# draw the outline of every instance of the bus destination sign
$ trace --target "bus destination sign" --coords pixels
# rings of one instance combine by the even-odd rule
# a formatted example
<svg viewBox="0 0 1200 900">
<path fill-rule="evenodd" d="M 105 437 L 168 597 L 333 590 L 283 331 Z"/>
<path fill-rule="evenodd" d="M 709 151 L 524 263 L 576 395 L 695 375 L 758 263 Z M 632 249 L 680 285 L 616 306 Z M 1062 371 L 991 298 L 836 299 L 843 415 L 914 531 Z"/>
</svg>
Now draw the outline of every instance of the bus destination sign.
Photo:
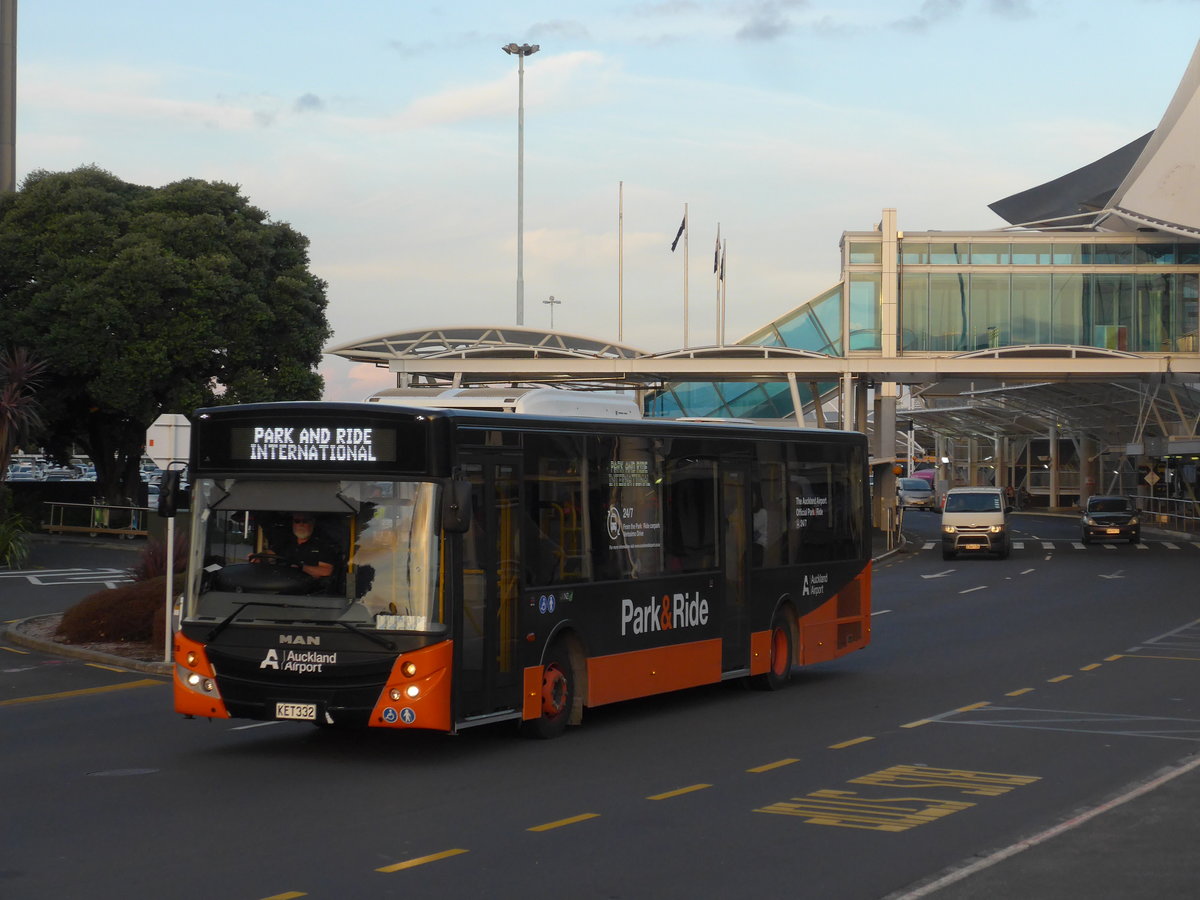
<svg viewBox="0 0 1200 900">
<path fill-rule="evenodd" d="M 373 427 L 331 427 L 322 425 L 294 426 L 275 425 L 238 426 L 230 429 L 230 455 L 232 460 L 252 462 L 299 462 L 318 465 L 325 464 L 386 463 L 396 462 L 396 429 Z"/>
</svg>

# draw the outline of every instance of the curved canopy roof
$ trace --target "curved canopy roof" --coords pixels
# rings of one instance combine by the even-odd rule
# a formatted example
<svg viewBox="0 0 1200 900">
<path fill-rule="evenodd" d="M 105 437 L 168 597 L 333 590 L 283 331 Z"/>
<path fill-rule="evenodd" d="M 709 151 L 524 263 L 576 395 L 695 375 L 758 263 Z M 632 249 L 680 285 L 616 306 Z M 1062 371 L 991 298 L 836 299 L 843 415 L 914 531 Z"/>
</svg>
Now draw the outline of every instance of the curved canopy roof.
<svg viewBox="0 0 1200 900">
<path fill-rule="evenodd" d="M 407 358 L 430 359 L 498 356 L 505 358 L 542 358 L 617 359 L 643 357 L 645 353 L 630 346 L 567 333 L 515 326 L 464 326 L 423 329 L 375 336 L 329 347 L 324 351 L 353 361 L 386 365 L 393 360 Z"/>
<path fill-rule="evenodd" d="M 1153 131 L 1098 160 L 1064 176 L 990 204 L 990 208 L 1013 225 L 1043 229 L 1048 227 L 1091 228 L 1106 231 L 1133 231 L 1149 228 L 1194 237 L 1200 234 L 1200 171 L 1195 152 L 1200 142 L 1200 47 L 1198 43 L 1181 81 L 1157 128 Z"/>
</svg>

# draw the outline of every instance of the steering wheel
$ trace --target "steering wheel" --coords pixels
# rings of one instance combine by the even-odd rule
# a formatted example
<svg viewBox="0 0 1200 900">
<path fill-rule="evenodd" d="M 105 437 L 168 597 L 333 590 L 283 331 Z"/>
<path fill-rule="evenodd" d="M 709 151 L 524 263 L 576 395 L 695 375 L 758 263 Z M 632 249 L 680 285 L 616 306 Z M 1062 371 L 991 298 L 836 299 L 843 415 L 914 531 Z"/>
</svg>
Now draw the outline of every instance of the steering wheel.
<svg viewBox="0 0 1200 900">
<path fill-rule="evenodd" d="M 302 564 L 272 552 L 252 553 L 248 558 L 249 562 L 254 563 L 262 563 L 273 566 L 291 567 L 298 570 L 302 570 Z"/>
</svg>

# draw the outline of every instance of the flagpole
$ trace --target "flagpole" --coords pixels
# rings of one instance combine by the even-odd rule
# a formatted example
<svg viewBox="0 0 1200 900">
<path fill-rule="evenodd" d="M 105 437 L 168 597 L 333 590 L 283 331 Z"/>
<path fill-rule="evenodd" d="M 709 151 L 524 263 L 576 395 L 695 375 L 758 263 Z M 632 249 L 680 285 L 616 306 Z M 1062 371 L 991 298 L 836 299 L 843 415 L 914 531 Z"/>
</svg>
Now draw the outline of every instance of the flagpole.
<svg viewBox="0 0 1200 900">
<path fill-rule="evenodd" d="M 730 242 L 727 237 L 722 245 L 721 243 L 721 347 L 725 347 L 725 259 L 730 249 Z"/>
<path fill-rule="evenodd" d="M 717 235 L 714 256 L 714 264 L 713 271 L 716 278 L 716 317 L 714 335 L 714 345 L 720 345 L 720 280 L 719 269 L 721 244 L 720 233 L 720 223 L 718 223 Z"/>
<path fill-rule="evenodd" d="M 689 229 L 688 222 L 688 204 L 685 203 L 684 226 L 683 283 L 683 348 L 687 349 L 689 345 L 689 310 L 688 287 L 688 252 L 689 248 L 688 233 Z"/>
<path fill-rule="evenodd" d="M 618 342 L 623 344 L 623 180 L 619 184 L 619 199 L 618 232 L 619 236 L 618 261 Z"/>
</svg>

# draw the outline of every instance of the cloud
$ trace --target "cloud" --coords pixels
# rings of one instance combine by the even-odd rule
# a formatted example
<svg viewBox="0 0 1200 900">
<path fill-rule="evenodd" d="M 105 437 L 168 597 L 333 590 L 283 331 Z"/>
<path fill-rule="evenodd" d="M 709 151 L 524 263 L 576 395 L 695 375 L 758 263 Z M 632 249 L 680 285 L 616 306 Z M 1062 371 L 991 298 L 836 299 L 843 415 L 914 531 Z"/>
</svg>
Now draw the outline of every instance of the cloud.
<svg viewBox="0 0 1200 900">
<path fill-rule="evenodd" d="M 74 115 L 97 116 L 107 119 L 161 120 L 165 118 L 206 128 L 241 131 L 260 126 L 272 115 L 271 111 L 256 110 L 251 104 L 218 98 L 218 102 L 203 102 L 155 96 L 154 91 L 160 88 L 159 80 L 147 73 L 119 67 L 94 67 L 74 78 L 70 72 L 36 66 L 21 70 L 21 104 Z M 263 98 L 252 98 L 260 104 Z"/>
<path fill-rule="evenodd" d="M 788 15 L 789 11 L 806 9 L 809 5 L 808 0 L 756 0 L 737 6 L 737 12 L 747 14 L 747 22 L 734 34 L 738 40 L 753 41 L 770 41 L 782 37 L 795 30 L 794 23 Z"/>
<path fill-rule="evenodd" d="M 1018 19 L 1032 18 L 1035 12 L 1030 8 L 1028 0 L 990 0 L 989 8 L 991 12 L 1003 18 Z"/>
<path fill-rule="evenodd" d="M 527 107 L 544 106 L 575 108 L 586 104 L 590 93 L 606 81 L 607 61 L 603 55 L 588 50 L 534 58 L 538 62 L 526 61 L 525 103 Z M 509 117 L 513 114 L 516 96 L 514 81 L 517 77 L 516 66 L 498 80 L 447 90 L 414 100 L 398 118 L 408 125 L 441 125 L 472 120 Z M 536 79 L 531 77 L 531 71 L 536 66 Z"/>
<path fill-rule="evenodd" d="M 548 38 L 556 38 L 564 40 L 584 41 L 590 39 L 590 34 L 586 26 L 573 20 L 552 20 L 531 25 L 528 33 L 531 38 L 538 40 L 544 40 Z"/>
<path fill-rule="evenodd" d="M 919 12 L 915 15 L 894 21 L 891 26 L 898 30 L 922 33 L 937 25 L 958 15 L 964 9 L 964 0 L 923 0 Z"/>
<path fill-rule="evenodd" d="M 293 106 L 294 111 L 299 113 L 316 112 L 322 111 L 325 106 L 324 101 L 319 97 L 311 93 L 305 93 L 296 100 Z"/>
</svg>

